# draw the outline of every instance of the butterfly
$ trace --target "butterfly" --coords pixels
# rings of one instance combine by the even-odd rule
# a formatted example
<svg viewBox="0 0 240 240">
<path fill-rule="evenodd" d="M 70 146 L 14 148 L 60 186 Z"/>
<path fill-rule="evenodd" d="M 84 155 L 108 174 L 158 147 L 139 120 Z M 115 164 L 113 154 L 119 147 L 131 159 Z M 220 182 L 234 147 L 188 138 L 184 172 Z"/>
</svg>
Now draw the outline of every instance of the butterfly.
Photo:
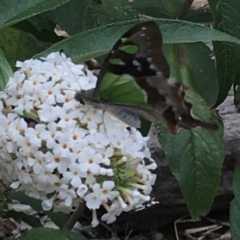
<svg viewBox="0 0 240 240">
<path fill-rule="evenodd" d="M 205 122 L 194 118 L 191 113 L 192 108 L 192 104 L 185 100 L 185 94 L 184 85 L 176 82 L 170 76 L 170 67 L 162 51 L 162 36 L 158 25 L 154 21 L 143 22 L 133 27 L 129 30 L 119 39 L 110 52 L 105 61 L 99 74 L 95 89 L 77 91 L 75 98 L 76 100 L 83 104 L 89 104 L 96 108 L 108 112 L 121 120 L 130 126 L 138 128 L 142 125 L 139 116 L 143 117 L 154 123 L 164 123 L 171 133 L 177 133 L 180 128 L 190 129 L 198 126 L 210 130 L 218 130 L 218 124 Z"/>
</svg>

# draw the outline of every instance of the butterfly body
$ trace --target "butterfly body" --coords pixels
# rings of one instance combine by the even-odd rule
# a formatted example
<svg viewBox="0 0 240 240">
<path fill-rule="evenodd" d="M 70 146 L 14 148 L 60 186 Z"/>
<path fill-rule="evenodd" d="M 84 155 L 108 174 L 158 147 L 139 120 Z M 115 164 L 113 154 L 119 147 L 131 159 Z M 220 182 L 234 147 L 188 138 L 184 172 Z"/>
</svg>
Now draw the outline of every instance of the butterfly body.
<svg viewBox="0 0 240 240">
<path fill-rule="evenodd" d="M 86 90 L 76 93 L 75 99 L 84 104 L 89 104 L 98 109 L 106 111 L 117 117 L 129 125 L 138 128 L 140 127 L 140 121 L 138 116 L 142 116 L 154 123 L 164 123 L 172 133 L 176 133 L 181 127 L 188 129 L 198 126 L 212 130 L 217 130 L 217 125 L 213 123 L 208 123 L 195 119 L 191 114 L 192 105 L 186 101 L 185 97 L 184 86 L 170 78 L 170 69 L 162 51 L 162 37 L 159 29 L 156 23 L 151 21 L 141 23 L 127 31 L 114 46 L 104 63 L 99 75 L 95 89 Z"/>
<path fill-rule="evenodd" d="M 94 98 L 94 89 L 90 89 L 92 90 L 82 90 L 81 92 L 77 92 L 75 96 L 75 99 L 81 103 L 90 105 L 97 109 L 99 109 L 107 112 L 111 114 L 117 118 L 121 120 L 127 124 L 132 127 L 139 128 L 141 127 L 141 123 L 139 118 L 137 114 L 135 114 L 133 110 L 128 109 L 128 107 L 120 106 L 119 107 L 114 104 L 103 102 Z"/>
</svg>

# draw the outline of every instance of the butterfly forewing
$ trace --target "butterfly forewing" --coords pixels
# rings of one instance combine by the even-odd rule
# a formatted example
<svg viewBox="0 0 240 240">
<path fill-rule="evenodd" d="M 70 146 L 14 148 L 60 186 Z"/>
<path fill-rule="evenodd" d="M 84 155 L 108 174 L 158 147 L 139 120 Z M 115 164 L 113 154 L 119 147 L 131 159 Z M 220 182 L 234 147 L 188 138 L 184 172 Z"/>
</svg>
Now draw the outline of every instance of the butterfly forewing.
<svg viewBox="0 0 240 240">
<path fill-rule="evenodd" d="M 169 66 L 161 50 L 162 44 L 162 37 L 157 24 L 153 22 L 144 22 L 134 27 L 124 34 L 114 46 L 107 58 L 102 68 L 97 85 L 95 93 L 96 97 L 110 103 L 139 106 L 150 108 L 151 100 L 147 95 L 159 98 L 157 89 L 153 86 L 150 86 L 146 81 L 146 77 L 155 76 L 158 74 L 160 78 L 169 78 Z M 112 77 L 109 77 L 109 72 L 111 73 Z M 130 94 L 133 96 L 126 96 Z"/>
</svg>

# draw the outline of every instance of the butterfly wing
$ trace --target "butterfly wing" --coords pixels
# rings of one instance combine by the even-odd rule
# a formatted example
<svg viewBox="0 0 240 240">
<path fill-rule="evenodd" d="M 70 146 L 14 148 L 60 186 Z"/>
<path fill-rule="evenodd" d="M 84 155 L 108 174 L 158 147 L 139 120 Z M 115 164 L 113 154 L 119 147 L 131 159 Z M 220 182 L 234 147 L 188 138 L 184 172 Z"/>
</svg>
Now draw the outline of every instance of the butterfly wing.
<svg viewBox="0 0 240 240">
<path fill-rule="evenodd" d="M 114 46 L 104 63 L 98 79 L 96 88 L 94 92 L 94 98 L 100 102 L 113 106 L 119 107 L 124 111 L 122 115 L 126 115 L 131 111 L 133 116 L 137 115 L 141 115 L 153 122 L 160 122 L 165 123 L 171 132 L 176 133 L 180 127 L 189 128 L 199 126 L 213 130 L 217 130 L 217 125 L 212 123 L 206 123 L 196 119 L 191 114 L 192 105 L 185 100 L 185 93 L 182 85 L 170 78 L 170 69 L 162 51 L 162 36 L 158 25 L 152 21 L 143 22 L 135 26 L 125 33 Z M 112 106 L 111 111 L 114 115 L 114 109 Z M 119 109 L 118 111 L 115 115 L 119 115 Z"/>
<path fill-rule="evenodd" d="M 141 23 L 132 28 L 124 34 L 114 46 L 107 58 L 100 73 L 95 92 L 95 97 L 104 101 L 105 102 L 121 105 L 128 105 L 133 107 L 137 107 L 145 109 L 151 109 L 153 102 L 160 98 L 158 91 L 155 86 L 149 85 L 145 78 L 158 75 L 158 82 L 164 81 L 168 78 L 170 73 L 169 66 L 161 50 L 162 44 L 162 37 L 159 28 L 155 22 L 150 21 Z M 156 70 L 154 64 L 158 66 Z"/>
</svg>

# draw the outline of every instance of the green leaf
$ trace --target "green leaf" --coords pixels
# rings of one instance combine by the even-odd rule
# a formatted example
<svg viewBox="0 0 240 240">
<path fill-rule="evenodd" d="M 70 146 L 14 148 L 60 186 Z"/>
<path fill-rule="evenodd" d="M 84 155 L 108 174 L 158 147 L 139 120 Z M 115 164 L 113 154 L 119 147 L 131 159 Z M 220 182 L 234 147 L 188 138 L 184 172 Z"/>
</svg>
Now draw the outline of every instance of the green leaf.
<svg viewBox="0 0 240 240">
<path fill-rule="evenodd" d="M 177 15 L 181 8 L 184 1 L 182 0 L 167 0 L 169 1 L 163 0 L 147 0 L 149 1 L 143 0 L 132 1 L 132 6 L 137 10 L 139 14 L 143 14 L 149 16 L 159 18 L 171 18 L 176 19 Z"/>
<path fill-rule="evenodd" d="M 133 26 L 141 22 L 140 20 L 134 20 L 130 21 L 127 21 L 116 23 L 101 27 L 86 31 L 82 33 L 77 34 L 62 41 L 54 45 L 47 50 L 35 56 L 36 57 L 45 56 L 51 52 L 63 50 L 68 56 L 73 58 L 76 62 L 84 61 L 100 56 L 107 53 L 121 36 L 128 30 Z M 204 41 L 208 40 L 231 42 L 235 43 L 240 44 L 240 40 L 229 35 L 207 27 L 194 23 L 183 21 L 163 19 L 153 19 L 159 26 L 163 35 L 164 43 L 191 43 Z"/>
<path fill-rule="evenodd" d="M 116 22 L 138 18 L 137 14 L 132 8 L 129 2 L 125 0 L 114 0 L 116 1 L 108 0 L 101 0 L 101 3 L 92 5 L 93 10 L 97 19 L 99 25 L 105 25 L 111 23 Z"/>
<path fill-rule="evenodd" d="M 230 205 L 230 228 L 233 240 L 239 240 L 240 238 L 240 167 L 237 167 L 235 170 L 233 180 L 234 198 L 231 202 Z"/>
<path fill-rule="evenodd" d="M 211 52 L 205 44 L 201 43 L 192 43 L 190 44 L 168 44 L 164 45 L 163 50 L 165 55 L 168 60 L 171 70 L 171 76 L 175 77 L 179 81 L 189 86 L 190 85 L 200 96 L 206 100 L 209 106 L 214 105 L 218 93 L 217 82 L 217 78 L 216 74 L 214 61 L 210 57 Z"/>
<path fill-rule="evenodd" d="M 32 229 L 20 238 L 22 240 L 54 240 L 52 239 L 61 240 L 87 240 L 87 239 L 78 233 L 73 232 L 68 230 L 59 230 L 47 228 L 34 228 L 36 229 Z"/>
<path fill-rule="evenodd" d="M 206 23 L 213 22 L 213 16 L 211 12 L 206 12 L 201 9 L 195 9 L 197 10 L 192 10 L 188 12 L 187 13 L 184 19 L 184 20 L 198 23 Z"/>
<path fill-rule="evenodd" d="M 92 1 L 88 0 L 71 0 L 66 4 L 56 9 L 45 14 L 46 16 L 47 17 L 51 19 L 56 24 L 60 25 L 69 35 L 72 35 L 97 26 L 97 20 L 95 16 L 94 15 L 92 7 Z"/>
<path fill-rule="evenodd" d="M 12 27 L 19 30 L 24 31 L 33 35 L 39 40 L 41 41 L 55 43 L 59 41 L 64 39 L 64 37 L 57 36 L 55 32 L 54 31 L 56 24 L 45 17 L 44 18 L 44 14 L 40 14 L 40 15 L 35 16 L 23 21 L 13 25 Z"/>
<path fill-rule="evenodd" d="M 26 121 L 26 119 L 30 120 L 34 120 L 35 122 L 40 123 L 40 121 L 39 117 L 35 114 L 31 112 L 28 112 L 24 110 L 22 115 L 20 116 L 24 116 L 23 117 Z"/>
<path fill-rule="evenodd" d="M 13 74 L 12 70 L 3 53 L 0 47 L 0 90 L 2 91 L 7 83 L 10 76 L 11 77 Z"/>
<path fill-rule="evenodd" d="M 54 0 L 48 1 L 50 0 L 22 0 L 14 1 L 4 0 L 0 0 L 0 28 L 6 27 L 21 21 L 30 17 L 38 14 L 44 12 L 54 9 L 63 4 L 69 1 L 70 0 Z"/>
<path fill-rule="evenodd" d="M 7 193 L 3 193 L 4 190 L 2 190 L 4 189 L 0 190 L 0 214 L 2 215 L 7 208 L 7 205 L 6 207 L 8 200 L 8 195 Z"/>
<path fill-rule="evenodd" d="M 108 0 L 103 0 L 100 2 L 96 2 L 88 0 L 71 0 L 70 2 L 55 10 L 47 13 L 47 16 L 51 18 L 55 23 L 59 25 L 70 35 L 78 33 L 91 28 L 119 21 L 128 20 L 135 18 L 137 18 L 137 14 L 131 7 L 129 3 L 124 0 L 114 0 L 116 1 Z"/>
<path fill-rule="evenodd" d="M 217 100 L 215 106 L 219 105 L 226 97 L 232 85 L 239 74 L 239 68 L 240 54 L 239 56 L 240 46 L 235 45 L 231 42 L 224 42 L 220 43 L 214 42 L 213 44 L 216 61 L 218 80 L 219 90 Z M 240 0 L 211 0 L 209 2 L 214 18 L 215 25 L 214 27 L 218 30 L 232 35 L 240 39 Z"/>
<path fill-rule="evenodd" d="M 171 170 L 178 181 L 182 191 L 192 218 L 196 220 L 201 215 L 206 213 L 210 210 L 212 202 L 214 198 L 216 189 L 218 185 L 223 159 L 223 129 L 218 122 L 219 130 L 215 132 L 209 132 L 199 127 L 189 130 L 181 129 L 175 136 L 165 131 L 160 136 L 160 143 L 168 158 Z M 216 85 L 216 78 L 214 70 L 214 65 L 209 56 L 209 51 L 203 43 L 191 43 L 193 44 L 164 45 L 164 51 L 171 67 L 171 75 L 186 85 L 192 86 L 196 90 L 192 92 L 191 88 L 186 91 L 186 100 L 193 104 L 192 113 L 195 117 L 203 121 L 210 122 L 216 121 L 215 116 L 206 106 L 205 102 L 197 95 L 195 91 L 199 92 L 202 96 L 211 103 L 214 103 L 217 92 L 215 91 Z"/>
<path fill-rule="evenodd" d="M 146 119 L 144 118 L 140 118 L 141 122 L 141 126 L 140 131 L 143 136 L 147 136 L 151 127 L 151 125 L 152 123 Z"/>
<path fill-rule="evenodd" d="M 18 212 L 14 211 L 11 210 L 11 211 L 6 212 L 6 216 L 9 218 L 14 218 L 16 220 L 20 220 L 28 224 L 33 227 L 41 227 L 42 225 L 39 219 L 36 217 L 32 215 L 28 215 L 22 212 Z"/>
<path fill-rule="evenodd" d="M 39 212 L 43 211 L 42 208 L 41 204 L 41 200 L 39 200 L 32 198 L 28 196 L 22 191 L 16 191 L 18 192 L 12 191 L 10 194 L 10 196 L 11 198 L 16 200 L 23 204 L 26 204 L 31 206 L 35 211 Z"/>
<path fill-rule="evenodd" d="M 172 19 L 176 19 L 179 13 L 179 12 L 183 5 L 184 0 L 168 0 L 170 1 L 162 0 L 138 0 L 136 1 L 132 1 L 132 5 L 136 10 L 139 14 L 143 14 L 151 17 L 162 18 Z M 201 8 L 194 10 L 190 8 L 184 18 L 184 20 L 188 20 L 188 21 L 201 23 L 204 22 L 212 22 L 213 20 L 212 14 L 208 12 L 203 11 Z"/>
<path fill-rule="evenodd" d="M 178 181 L 182 192 L 191 215 L 194 220 L 197 220 L 201 215 L 205 214 L 210 210 L 215 194 L 215 192 L 219 182 L 224 155 L 223 127 L 219 124 L 219 130 L 211 132 L 198 127 L 189 130 L 181 129 L 176 135 L 170 134 L 165 128 L 159 138 L 162 147 L 168 159 L 171 170 Z M 193 104 L 193 115 L 198 118 L 204 121 L 209 122 L 213 121 L 213 117 L 210 110 L 207 110 L 202 101 L 193 91 L 187 89 L 186 94 L 187 100 Z"/>
<path fill-rule="evenodd" d="M 16 191 L 18 192 L 12 191 L 10 194 L 11 198 L 16 200 L 23 204 L 26 204 L 31 206 L 35 211 L 39 212 L 43 212 L 43 211 L 41 203 L 43 201 L 36 199 L 32 198 L 28 196 L 22 191 Z M 65 214 L 60 212 L 44 211 L 59 228 L 63 228 L 68 219 L 68 216 Z"/>
<path fill-rule="evenodd" d="M 39 52 L 39 48 L 38 43 L 35 37 L 25 32 L 13 29 L 14 28 L 5 28 L 0 31 L 0 46 L 2 49 L 7 60 L 13 69 L 15 68 L 16 61 L 19 60 L 19 61 L 24 60 L 30 58 L 35 54 Z"/>
<path fill-rule="evenodd" d="M 17 239 L 13 236 L 11 237 L 4 238 L 4 240 L 15 240 Z"/>
</svg>

